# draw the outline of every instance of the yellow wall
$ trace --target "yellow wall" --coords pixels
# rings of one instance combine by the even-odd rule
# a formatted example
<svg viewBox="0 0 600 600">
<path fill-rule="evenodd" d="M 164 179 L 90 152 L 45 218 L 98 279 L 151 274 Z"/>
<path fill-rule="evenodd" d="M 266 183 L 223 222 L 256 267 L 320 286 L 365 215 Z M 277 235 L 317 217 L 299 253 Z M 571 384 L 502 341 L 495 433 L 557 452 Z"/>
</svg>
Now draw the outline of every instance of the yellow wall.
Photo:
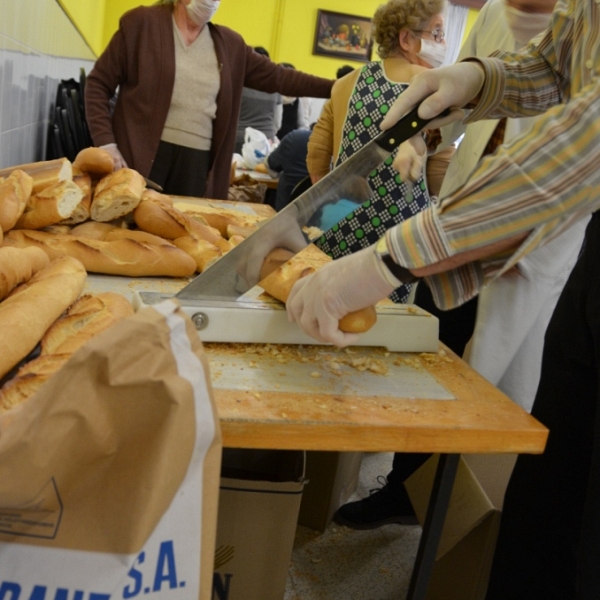
<svg viewBox="0 0 600 600">
<path fill-rule="evenodd" d="M 68 15 L 95 54 L 99 55 L 105 47 L 105 31 L 104 27 L 105 13 L 105 4 L 107 0 L 91 0 L 83 2 L 80 0 L 59 0 L 59 3 Z"/>
<path fill-rule="evenodd" d="M 240 33 L 250 46 L 264 46 L 270 53 L 274 61 L 291 63 L 301 70 L 325 77 L 332 78 L 339 67 L 344 64 L 350 64 L 356 67 L 363 63 L 344 59 L 312 55 L 312 51 L 318 10 L 322 9 L 370 17 L 384 0 L 309 0 L 260 0 L 260 11 L 256 11 L 257 3 L 246 0 L 223 0 L 213 20 L 215 23 L 225 25 Z M 124 12 L 141 4 L 152 5 L 156 0 L 93 0 L 93 3 L 104 3 L 103 36 L 102 48 L 104 48 L 118 27 L 119 18 Z M 478 14 L 478 10 L 470 9 L 467 24 L 467 33 Z M 61 0 L 61 2 L 84 5 L 80 0 Z M 89 14 L 82 15 L 89 21 Z"/>
</svg>

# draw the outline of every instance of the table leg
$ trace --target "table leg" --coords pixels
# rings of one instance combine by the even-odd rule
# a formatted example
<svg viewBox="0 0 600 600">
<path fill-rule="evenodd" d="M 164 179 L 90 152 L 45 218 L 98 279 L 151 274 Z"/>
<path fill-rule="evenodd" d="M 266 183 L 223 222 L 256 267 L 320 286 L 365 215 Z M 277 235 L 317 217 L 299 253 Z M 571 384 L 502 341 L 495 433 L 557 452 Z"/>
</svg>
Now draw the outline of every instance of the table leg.
<svg viewBox="0 0 600 600">
<path fill-rule="evenodd" d="M 437 551 L 451 494 L 461 454 L 440 454 L 436 474 L 432 489 L 425 521 L 407 595 L 407 600 L 425 600 L 427 590 Z"/>
</svg>

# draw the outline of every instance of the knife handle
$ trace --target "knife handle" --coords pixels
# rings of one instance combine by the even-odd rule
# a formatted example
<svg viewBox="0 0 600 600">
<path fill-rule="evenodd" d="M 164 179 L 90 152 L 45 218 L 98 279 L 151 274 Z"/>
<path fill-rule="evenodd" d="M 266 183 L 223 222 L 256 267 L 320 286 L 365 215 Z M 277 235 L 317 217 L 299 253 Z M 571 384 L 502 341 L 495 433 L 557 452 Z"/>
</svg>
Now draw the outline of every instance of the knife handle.
<svg viewBox="0 0 600 600">
<path fill-rule="evenodd" d="M 373 141 L 379 146 L 387 151 L 392 152 L 402 143 L 421 131 L 432 119 L 423 119 L 418 116 L 418 111 L 419 105 L 398 121 L 394 126 L 378 135 Z M 446 109 L 434 118 L 445 116 L 450 114 L 450 110 Z"/>
</svg>

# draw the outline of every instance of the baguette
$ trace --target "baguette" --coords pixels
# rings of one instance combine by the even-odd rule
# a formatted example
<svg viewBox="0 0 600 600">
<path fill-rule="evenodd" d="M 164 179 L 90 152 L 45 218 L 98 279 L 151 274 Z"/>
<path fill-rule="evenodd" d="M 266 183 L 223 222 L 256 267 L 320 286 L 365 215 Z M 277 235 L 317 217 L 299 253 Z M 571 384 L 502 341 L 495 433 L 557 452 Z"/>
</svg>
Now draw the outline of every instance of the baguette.
<svg viewBox="0 0 600 600">
<path fill-rule="evenodd" d="M 67 310 L 66 314 L 60 318 L 50 327 L 41 340 L 41 355 L 72 354 L 94 336 L 105 330 L 121 319 L 133 315 L 134 311 L 130 302 L 122 295 L 110 292 L 106 292 L 96 295 L 83 295 Z"/>
<path fill-rule="evenodd" d="M 15 288 L 9 296 L 0 303 L 0 358 L 0 378 L 5 375 L 32 351 L 52 324 L 79 296 L 85 284 L 86 272 L 82 264 L 77 260 L 70 257 L 62 257 L 54 261 L 33 275 L 29 281 Z"/>
<path fill-rule="evenodd" d="M 171 242 L 160 237 L 146 232 L 137 230 L 132 230 L 107 223 L 102 223 L 90 221 L 73 228 L 70 233 L 73 235 L 85 238 L 108 241 L 112 241 L 122 239 L 129 239 L 144 243 L 159 245 L 173 245 Z"/>
<path fill-rule="evenodd" d="M 4 299 L 15 288 L 19 285 L 27 281 L 36 273 L 48 265 L 50 261 L 45 253 L 41 250 L 37 248 L 24 248 L 0 247 L 0 300 Z"/>
<path fill-rule="evenodd" d="M 0 390 L 0 414 L 9 410 L 25 401 L 38 391 L 42 384 L 46 381 L 67 362 L 71 355 L 69 354 L 41 356 L 28 362 L 17 372 L 16 376 L 9 380 Z"/>
<path fill-rule="evenodd" d="M 299 279 L 314 272 L 332 259 L 312 244 L 298 254 L 279 266 L 257 284 L 270 295 L 282 302 L 286 302 L 293 286 Z M 375 323 L 377 319 L 376 308 L 372 306 L 345 315 L 339 322 L 339 329 L 344 332 L 351 333 L 361 333 L 370 329 Z M 281 254 L 284 249 L 277 249 L 271 253 L 276 261 Z"/>
<path fill-rule="evenodd" d="M 173 201 L 169 195 L 162 194 L 155 190 L 146 188 L 142 195 L 142 200 L 152 200 L 164 202 L 169 205 L 173 207 Z"/>
<path fill-rule="evenodd" d="M 87 173 L 95 177 L 103 177 L 114 171 L 114 162 L 111 154 L 107 151 L 100 148 L 90 147 L 82 150 L 78 153 L 73 163 L 73 167 L 84 173 Z"/>
<path fill-rule="evenodd" d="M 232 246 L 216 229 L 199 222 L 176 208 L 160 201 L 150 200 L 143 200 L 133 213 L 133 218 L 140 229 L 171 240 L 189 235 L 209 242 L 221 249 L 223 253 L 230 251 Z"/>
<path fill-rule="evenodd" d="M 222 256 L 222 251 L 212 243 L 205 240 L 197 239 L 191 236 L 184 236 L 176 238 L 173 242 L 176 246 L 191 256 L 196 262 L 197 271 L 201 273 Z"/>
<path fill-rule="evenodd" d="M 13 170 L 21 170 L 28 174 L 32 179 L 32 193 L 37 193 L 50 186 L 59 182 L 72 179 L 72 163 L 66 158 L 61 158 L 53 160 L 36 162 L 24 164 L 11 167 L 0 170 L 0 176 L 8 177 Z"/>
<path fill-rule="evenodd" d="M 81 190 L 83 195 L 79 203 L 70 217 L 61 221 L 61 224 L 68 225 L 75 225 L 87 221 L 90 216 L 90 210 L 92 195 L 92 183 L 90 174 L 80 172 L 74 173 L 73 176 L 73 181 Z"/>
<path fill-rule="evenodd" d="M 200 219 L 209 225 L 217 229 L 224 238 L 228 238 L 228 226 L 237 227 L 256 227 L 259 222 L 265 220 L 265 217 L 250 214 L 237 210 L 209 206 L 195 205 L 177 202 L 177 208 L 194 219 Z"/>
<path fill-rule="evenodd" d="M 196 271 L 196 263 L 189 255 L 171 244 L 150 244 L 129 239 L 119 239 L 112 241 L 89 239 L 73 235 L 56 235 L 40 231 L 26 230 L 12 230 L 5 236 L 4 245 L 20 247 L 36 246 L 44 250 L 51 260 L 61 256 L 71 256 L 81 261 L 87 271 L 91 272 L 134 277 L 153 276 L 188 277 Z"/>
<path fill-rule="evenodd" d="M 14 226 L 18 229 L 40 229 L 58 223 L 72 215 L 83 197 L 83 192 L 80 187 L 73 182 L 66 180 L 53 185 L 30 197 L 25 210 Z"/>
<path fill-rule="evenodd" d="M 4 181 L 0 186 L 0 227 L 5 233 L 13 228 L 24 211 L 32 192 L 32 186 L 33 180 L 28 174 L 21 170 L 17 169 L 12 172 Z"/>
<path fill-rule="evenodd" d="M 137 171 L 127 168 L 122 168 L 106 176 L 98 182 L 95 188 L 90 210 L 90 215 L 93 220 L 103 222 L 111 221 L 130 213 L 139 205 L 145 186 L 145 180 Z"/>
</svg>

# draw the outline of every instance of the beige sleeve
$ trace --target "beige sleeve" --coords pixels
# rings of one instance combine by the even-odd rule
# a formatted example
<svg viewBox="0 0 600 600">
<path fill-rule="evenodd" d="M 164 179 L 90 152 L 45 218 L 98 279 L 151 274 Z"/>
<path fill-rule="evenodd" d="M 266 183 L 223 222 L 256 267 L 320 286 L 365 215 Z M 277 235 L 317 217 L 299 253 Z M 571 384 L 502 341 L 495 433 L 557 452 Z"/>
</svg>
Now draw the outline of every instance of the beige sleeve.
<svg viewBox="0 0 600 600">
<path fill-rule="evenodd" d="M 450 162 L 456 150 L 455 146 L 449 146 L 427 158 L 426 171 L 427 184 L 430 195 L 435 196 L 439 196 L 442 184 L 444 178 Z"/>
</svg>

